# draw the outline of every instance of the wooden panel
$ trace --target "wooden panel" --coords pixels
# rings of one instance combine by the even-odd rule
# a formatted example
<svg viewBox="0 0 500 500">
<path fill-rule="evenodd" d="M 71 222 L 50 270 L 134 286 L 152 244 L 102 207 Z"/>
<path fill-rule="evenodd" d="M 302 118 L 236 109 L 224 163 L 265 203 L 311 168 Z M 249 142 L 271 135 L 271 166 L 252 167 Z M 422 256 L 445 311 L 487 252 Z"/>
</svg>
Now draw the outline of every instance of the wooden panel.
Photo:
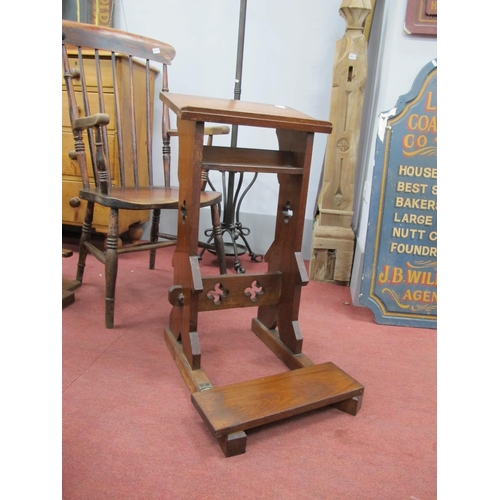
<svg viewBox="0 0 500 500">
<path fill-rule="evenodd" d="M 269 273 L 266 274 L 224 275 L 203 278 L 203 291 L 200 295 L 198 305 L 199 311 L 217 310 L 238 307 L 252 307 L 256 306 L 277 304 L 280 298 L 282 277 L 281 273 Z"/>
<path fill-rule="evenodd" d="M 303 169 L 295 165 L 295 160 L 291 152 L 280 151 L 237 148 L 210 146 L 205 146 L 203 154 L 203 168 L 212 169 L 223 171 L 228 171 L 270 173 L 274 173 L 303 174 Z"/>
<path fill-rule="evenodd" d="M 322 364 L 306 367 L 280 374 L 207 390 L 192 394 L 191 398 L 194 405 L 213 434 L 217 437 L 259 426 L 364 394 L 364 387 L 330 361 Z"/>
</svg>

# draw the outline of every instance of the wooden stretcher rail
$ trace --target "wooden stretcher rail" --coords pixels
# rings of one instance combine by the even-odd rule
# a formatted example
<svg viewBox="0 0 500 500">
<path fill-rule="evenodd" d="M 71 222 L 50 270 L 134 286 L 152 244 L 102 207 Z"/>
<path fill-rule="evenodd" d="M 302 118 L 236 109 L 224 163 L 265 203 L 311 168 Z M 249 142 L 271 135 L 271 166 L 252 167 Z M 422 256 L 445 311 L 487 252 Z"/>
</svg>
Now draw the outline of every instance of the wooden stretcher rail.
<svg viewBox="0 0 500 500">
<path fill-rule="evenodd" d="M 251 307 L 278 304 L 281 295 L 282 277 L 282 273 L 265 273 L 261 274 L 229 275 L 222 275 L 214 277 L 203 277 L 203 292 L 200 294 L 198 302 L 198 310 L 203 311 L 218 310 L 239 307 Z"/>
</svg>

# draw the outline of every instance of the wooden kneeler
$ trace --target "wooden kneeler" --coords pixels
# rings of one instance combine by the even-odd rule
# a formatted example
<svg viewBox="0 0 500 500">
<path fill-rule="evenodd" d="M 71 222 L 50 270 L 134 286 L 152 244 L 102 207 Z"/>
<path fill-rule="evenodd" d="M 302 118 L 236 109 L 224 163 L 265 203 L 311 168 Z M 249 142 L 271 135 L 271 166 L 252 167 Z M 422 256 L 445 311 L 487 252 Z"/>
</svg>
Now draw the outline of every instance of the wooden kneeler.
<svg viewBox="0 0 500 500">
<path fill-rule="evenodd" d="M 238 455 L 246 451 L 246 430 L 330 405 L 353 415 L 359 411 L 364 390 L 363 386 L 331 362 L 315 365 L 302 351 L 303 340 L 298 320 L 301 288 L 309 282 L 301 251 L 313 138 L 315 132 L 330 133 L 332 128 L 329 122 L 320 121 L 287 107 L 230 100 L 198 97 L 162 92 L 160 97 L 177 115 L 179 134 L 179 188 L 182 207 L 178 215 L 178 239 L 173 259 L 174 285 L 170 288 L 168 298 L 172 307 L 168 326 L 165 330 L 165 340 L 178 368 L 191 392 L 192 402 L 227 457 Z M 200 191 L 201 168 L 211 170 L 269 173 L 277 175 L 279 184 L 278 206 L 274 241 L 266 254 L 267 272 L 255 274 L 223 274 L 216 276 L 201 276 L 197 251 L 199 224 L 199 202 L 193 194 Z M 201 366 L 201 349 L 197 329 L 198 313 L 240 307 L 257 307 L 257 317 L 252 320 L 251 329 L 288 368 L 284 373 L 214 388 Z M 277 151 L 229 147 L 203 147 L 204 122 L 275 128 L 279 147 Z"/>
</svg>

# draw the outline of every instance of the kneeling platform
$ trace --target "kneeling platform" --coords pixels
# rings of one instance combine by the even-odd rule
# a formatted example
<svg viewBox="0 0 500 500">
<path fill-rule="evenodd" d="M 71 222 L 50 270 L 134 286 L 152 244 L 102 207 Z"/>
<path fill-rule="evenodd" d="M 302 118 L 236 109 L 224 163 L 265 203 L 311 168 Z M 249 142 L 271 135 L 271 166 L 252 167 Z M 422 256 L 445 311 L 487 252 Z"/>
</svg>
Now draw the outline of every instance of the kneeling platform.
<svg viewBox="0 0 500 500">
<path fill-rule="evenodd" d="M 330 405 L 342 411 L 355 416 L 360 410 L 365 387 L 330 361 L 315 365 L 304 353 L 294 354 L 283 344 L 276 333 L 265 328 L 258 320 L 254 318 L 252 326 L 255 333 L 285 364 L 291 371 L 219 387 L 214 387 L 201 367 L 193 370 L 184 354 L 181 342 L 177 340 L 169 329 L 165 328 L 165 340 L 185 381 L 190 389 L 192 402 L 210 431 L 216 438 L 226 458 L 246 452 L 246 430 L 261 426 Z"/>
<path fill-rule="evenodd" d="M 192 394 L 192 402 L 212 433 L 216 437 L 226 453 L 238 454 L 245 451 L 242 441 L 245 437 L 243 431 L 336 403 L 342 402 L 347 409 L 346 400 L 351 400 L 350 408 L 353 415 L 359 410 L 364 387 L 332 363 L 327 362 L 322 364 L 310 366 L 280 374 L 215 388 Z M 236 440 L 240 442 L 240 447 L 235 449 L 224 449 L 224 442 Z"/>
</svg>

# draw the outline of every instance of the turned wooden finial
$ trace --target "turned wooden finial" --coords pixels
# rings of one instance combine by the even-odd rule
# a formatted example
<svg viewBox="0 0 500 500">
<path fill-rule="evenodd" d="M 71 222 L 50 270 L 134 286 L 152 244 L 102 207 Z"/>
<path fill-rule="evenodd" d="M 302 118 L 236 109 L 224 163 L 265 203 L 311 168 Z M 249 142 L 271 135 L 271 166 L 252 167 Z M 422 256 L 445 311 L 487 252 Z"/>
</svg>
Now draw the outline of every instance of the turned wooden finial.
<svg viewBox="0 0 500 500">
<path fill-rule="evenodd" d="M 345 20 L 347 24 L 346 31 L 363 31 L 365 21 L 372 9 L 371 6 L 371 0 L 343 0 L 339 10 L 340 14 Z"/>
</svg>

